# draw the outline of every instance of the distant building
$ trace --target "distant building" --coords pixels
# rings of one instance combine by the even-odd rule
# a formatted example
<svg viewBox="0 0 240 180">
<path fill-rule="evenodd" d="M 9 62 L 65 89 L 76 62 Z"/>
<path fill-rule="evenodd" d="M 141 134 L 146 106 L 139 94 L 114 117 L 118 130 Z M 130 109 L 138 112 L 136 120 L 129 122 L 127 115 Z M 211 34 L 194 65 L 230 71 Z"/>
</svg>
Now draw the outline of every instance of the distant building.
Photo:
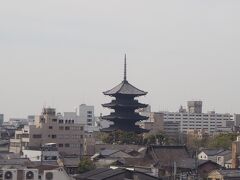
<svg viewBox="0 0 240 180">
<path fill-rule="evenodd" d="M 202 101 L 188 101 L 188 112 L 191 113 L 196 113 L 201 114 L 202 112 Z"/>
<path fill-rule="evenodd" d="M 240 126 L 240 114 L 234 114 L 234 120 L 235 124 L 234 125 L 238 127 Z"/>
<path fill-rule="evenodd" d="M 206 113 L 202 113 L 202 102 L 200 101 L 191 101 L 189 102 L 188 103 L 188 112 L 186 111 L 181 107 L 179 111 L 180 112 L 162 112 L 164 115 L 164 124 L 167 125 L 173 123 L 179 123 L 179 128 L 181 133 L 185 133 L 185 134 L 190 130 L 204 130 L 206 133 L 211 134 L 215 132 L 232 132 L 232 128 L 234 123 L 234 118 L 232 114 L 226 113 L 225 114 L 215 113 L 214 111 Z"/>
<path fill-rule="evenodd" d="M 0 125 L 1 127 L 4 121 L 4 114 L 0 114 Z"/>
<path fill-rule="evenodd" d="M 28 125 L 29 122 L 28 119 L 22 118 L 10 118 L 8 122 L 10 123 L 8 124 L 15 126 L 16 127 L 20 127 L 26 125 Z"/>
<path fill-rule="evenodd" d="M 59 151 L 66 154 L 87 154 L 88 148 L 94 146 L 94 141 L 90 134 L 85 133 L 84 126 L 83 124 L 77 124 L 71 119 L 64 120 L 60 114 L 56 114 L 55 109 L 49 108 L 44 108 L 42 113 L 40 116 L 36 116 L 35 123 L 34 125 L 26 126 L 21 131 L 16 131 L 15 138 L 10 140 L 10 152 L 20 153 L 26 147 L 41 147 L 42 144 L 51 143 L 56 143 Z"/>
<path fill-rule="evenodd" d="M 85 104 L 81 104 L 79 107 L 78 112 L 78 114 L 80 118 L 80 122 L 83 124 L 85 124 L 89 126 L 95 126 L 95 119 L 94 110 L 94 106 L 89 106 Z"/>
<path fill-rule="evenodd" d="M 149 113 L 144 112 L 140 112 L 140 114 L 144 116 L 149 117 L 149 120 L 140 122 L 138 123 L 141 128 L 149 130 L 149 133 L 146 133 L 151 135 L 152 134 L 163 133 L 164 131 L 164 117 L 162 113 L 157 113 L 147 112 Z"/>
</svg>

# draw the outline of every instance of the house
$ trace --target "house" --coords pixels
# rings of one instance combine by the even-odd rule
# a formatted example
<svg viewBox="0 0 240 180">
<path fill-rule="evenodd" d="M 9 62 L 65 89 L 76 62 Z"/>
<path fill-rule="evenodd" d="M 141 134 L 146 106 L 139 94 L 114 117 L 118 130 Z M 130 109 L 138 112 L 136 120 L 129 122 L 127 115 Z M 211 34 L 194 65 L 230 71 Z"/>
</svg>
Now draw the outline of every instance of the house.
<svg viewBox="0 0 240 180">
<path fill-rule="evenodd" d="M 240 178 L 240 170 L 238 169 L 227 169 L 225 170 L 215 170 L 209 173 L 208 176 L 208 180 L 239 180 Z"/>
<path fill-rule="evenodd" d="M 115 165 L 121 165 L 124 163 L 120 162 L 125 158 L 132 158 L 132 156 L 121 150 L 118 150 L 106 149 L 104 150 L 103 150 L 91 157 L 91 160 L 94 161 L 96 166 L 100 168 L 101 167 L 108 167 L 114 164 Z"/>
<path fill-rule="evenodd" d="M 100 168 L 102 169 L 98 169 L 87 172 L 82 174 L 75 177 L 76 180 L 127 180 L 125 179 L 132 180 L 160 180 L 160 178 L 149 175 L 148 174 L 136 171 L 133 171 L 125 169 L 119 169 L 121 168 L 116 169 Z"/>
<path fill-rule="evenodd" d="M 226 150 L 222 152 L 221 151 L 218 155 L 217 153 L 217 164 L 221 165 L 223 167 L 228 168 L 229 166 L 227 165 L 230 160 L 231 162 L 232 156 L 232 152 L 230 150 Z"/>
<path fill-rule="evenodd" d="M 217 162 L 217 155 L 224 152 L 226 150 L 222 149 L 203 149 L 198 155 L 198 159 L 201 160 L 210 160 L 214 162 Z"/>
<path fill-rule="evenodd" d="M 198 172 L 198 176 L 202 178 L 206 178 L 211 171 L 221 168 L 222 167 L 218 164 L 209 160 L 198 160 L 191 158 L 184 158 L 177 161 L 176 162 L 176 171 L 178 175 L 184 177 L 184 176 L 188 176 L 189 177 L 190 175 L 197 176 L 196 173 L 197 172 Z"/>
<path fill-rule="evenodd" d="M 63 156 L 65 157 L 60 157 L 62 158 L 58 160 L 58 164 L 64 167 L 65 170 L 68 174 L 73 175 L 78 174 L 78 169 L 80 161 L 80 157 L 78 156 Z"/>
</svg>

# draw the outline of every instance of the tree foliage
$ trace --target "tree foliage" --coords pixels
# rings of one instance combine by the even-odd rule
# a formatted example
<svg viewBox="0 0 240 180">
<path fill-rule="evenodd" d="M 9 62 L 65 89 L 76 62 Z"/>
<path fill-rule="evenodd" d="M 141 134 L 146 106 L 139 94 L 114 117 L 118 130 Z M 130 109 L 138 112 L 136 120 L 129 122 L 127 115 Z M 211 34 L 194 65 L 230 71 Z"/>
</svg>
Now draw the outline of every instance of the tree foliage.
<svg viewBox="0 0 240 180">
<path fill-rule="evenodd" d="M 78 169 L 79 173 L 84 173 L 91 170 L 95 169 L 95 166 L 93 162 L 88 158 L 84 157 L 85 158 L 82 158 L 78 166 Z"/>
<path fill-rule="evenodd" d="M 102 139 L 104 143 L 111 144 L 136 144 L 140 145 L 153 144 L 163 145 L 168 143 L 168 138 L 164 135 L 161 133 L 156 134 L 154 135 L 150 135 L 145 138 L 144 139 L 142 134 L 140 134 L 140 135 L 133 132 L 130 132 L 120 131 L 119 130 L 108 134 L 104 134 Z"/>
<path fill-rule="evenodd" d="M 102 140 L 103 140 L 104 143 L 113 144 L 113 143 L 118 144 L 141 144 L 143 140 L 142 141 L 142 136 L 137 134 L 133 132 L 126 132 L 118 130 L 119 131 L 117 131 L 107 134 L 104 135 Z"/>
<path fill-rule="evenodd" d="M 209 139 L 207 144 L 208 148 L 222 148 L 226 149 L 231 148 L 231 145 L 233 141 L 235 141 L 238 135 L 239 134 L 233 133 L 230 133 L 226 134 L 221 134 Z"/>
<path fill-rule="evenodd" d="M 148 137 L 144 139 L 144 144 L 152 144 L 163 145 L 168 144 L 168 138 L 163 135 L 164 134 L 159 133 L 157 134 L 148 136 Z"/>
</svg>

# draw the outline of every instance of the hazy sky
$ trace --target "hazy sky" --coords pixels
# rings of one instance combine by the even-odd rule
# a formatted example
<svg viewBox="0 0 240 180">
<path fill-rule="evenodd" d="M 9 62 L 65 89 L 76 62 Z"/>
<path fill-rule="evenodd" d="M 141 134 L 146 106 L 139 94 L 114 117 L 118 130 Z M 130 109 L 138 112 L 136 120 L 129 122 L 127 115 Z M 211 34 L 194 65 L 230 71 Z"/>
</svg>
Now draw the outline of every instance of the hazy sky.
<svg viewBox="0 0 240 180">
<path fill-rule="evenodd" d="M 140 101 L 151 104 L 154 111 L 163 110 L 176 111 L 181 104 L 185 106 L 186 100 L 204 100 L 204 110 L 215 110 L 219 112 L 240 113 L 240 0 L 234 0 L 43 0 L 39 1 L 11 0 L 12 1 L 0 1 L 0 111 L 8 117 L 24 117 L 30 114 L 39 114 L 43 106 L 55 106 L 59 112 L 72 111 L 74 107 L 82 103 L 95 105 L 97 114 L 104 111 L 100 104 L 110 101 L 101 92 L 111 88 L 121 82 L 123 75 L 123 58 L 126 51 L 128 60 L 128 80 L 135 86 L 150 93 Z"/>
</svg>

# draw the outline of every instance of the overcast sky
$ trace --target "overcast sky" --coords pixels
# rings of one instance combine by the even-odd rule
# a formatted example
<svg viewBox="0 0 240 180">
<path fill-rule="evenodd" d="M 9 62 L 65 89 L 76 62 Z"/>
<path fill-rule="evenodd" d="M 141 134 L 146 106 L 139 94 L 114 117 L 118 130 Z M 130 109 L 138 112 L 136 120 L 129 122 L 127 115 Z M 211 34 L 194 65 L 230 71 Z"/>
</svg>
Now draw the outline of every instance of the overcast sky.
<svg viewBox="0 0 240 180">
<path fill-rule="evenodd" d="M 24 117 L 30 114 L 39 114 L 43 106 L 54 106 L 59 112 L 72 111 L 75 106 L 84 103 L 96 106 L 96 115 L 102 112 L 107 113 L 100 105 L 111 100 L 101 93 L 113 87 L 123 80 L 123 58 L 126 51 L 128 62 L 128 81 L 140 89 L 150 92 L 146 97 L 140 99 L 144 102 L 149 103 L 154 111 L 163 110 L 175 111 L 179 108 L 180 104 L 185 105 L 187 100 L 204 100 L 204 111 L 213 110 L 220 112 L 240 113 L 240 0 L 234 0 L 44 0 L 38 1 L 12 0 L 0 2 L 0 112 L 9 117 Z"/>
</svg>

